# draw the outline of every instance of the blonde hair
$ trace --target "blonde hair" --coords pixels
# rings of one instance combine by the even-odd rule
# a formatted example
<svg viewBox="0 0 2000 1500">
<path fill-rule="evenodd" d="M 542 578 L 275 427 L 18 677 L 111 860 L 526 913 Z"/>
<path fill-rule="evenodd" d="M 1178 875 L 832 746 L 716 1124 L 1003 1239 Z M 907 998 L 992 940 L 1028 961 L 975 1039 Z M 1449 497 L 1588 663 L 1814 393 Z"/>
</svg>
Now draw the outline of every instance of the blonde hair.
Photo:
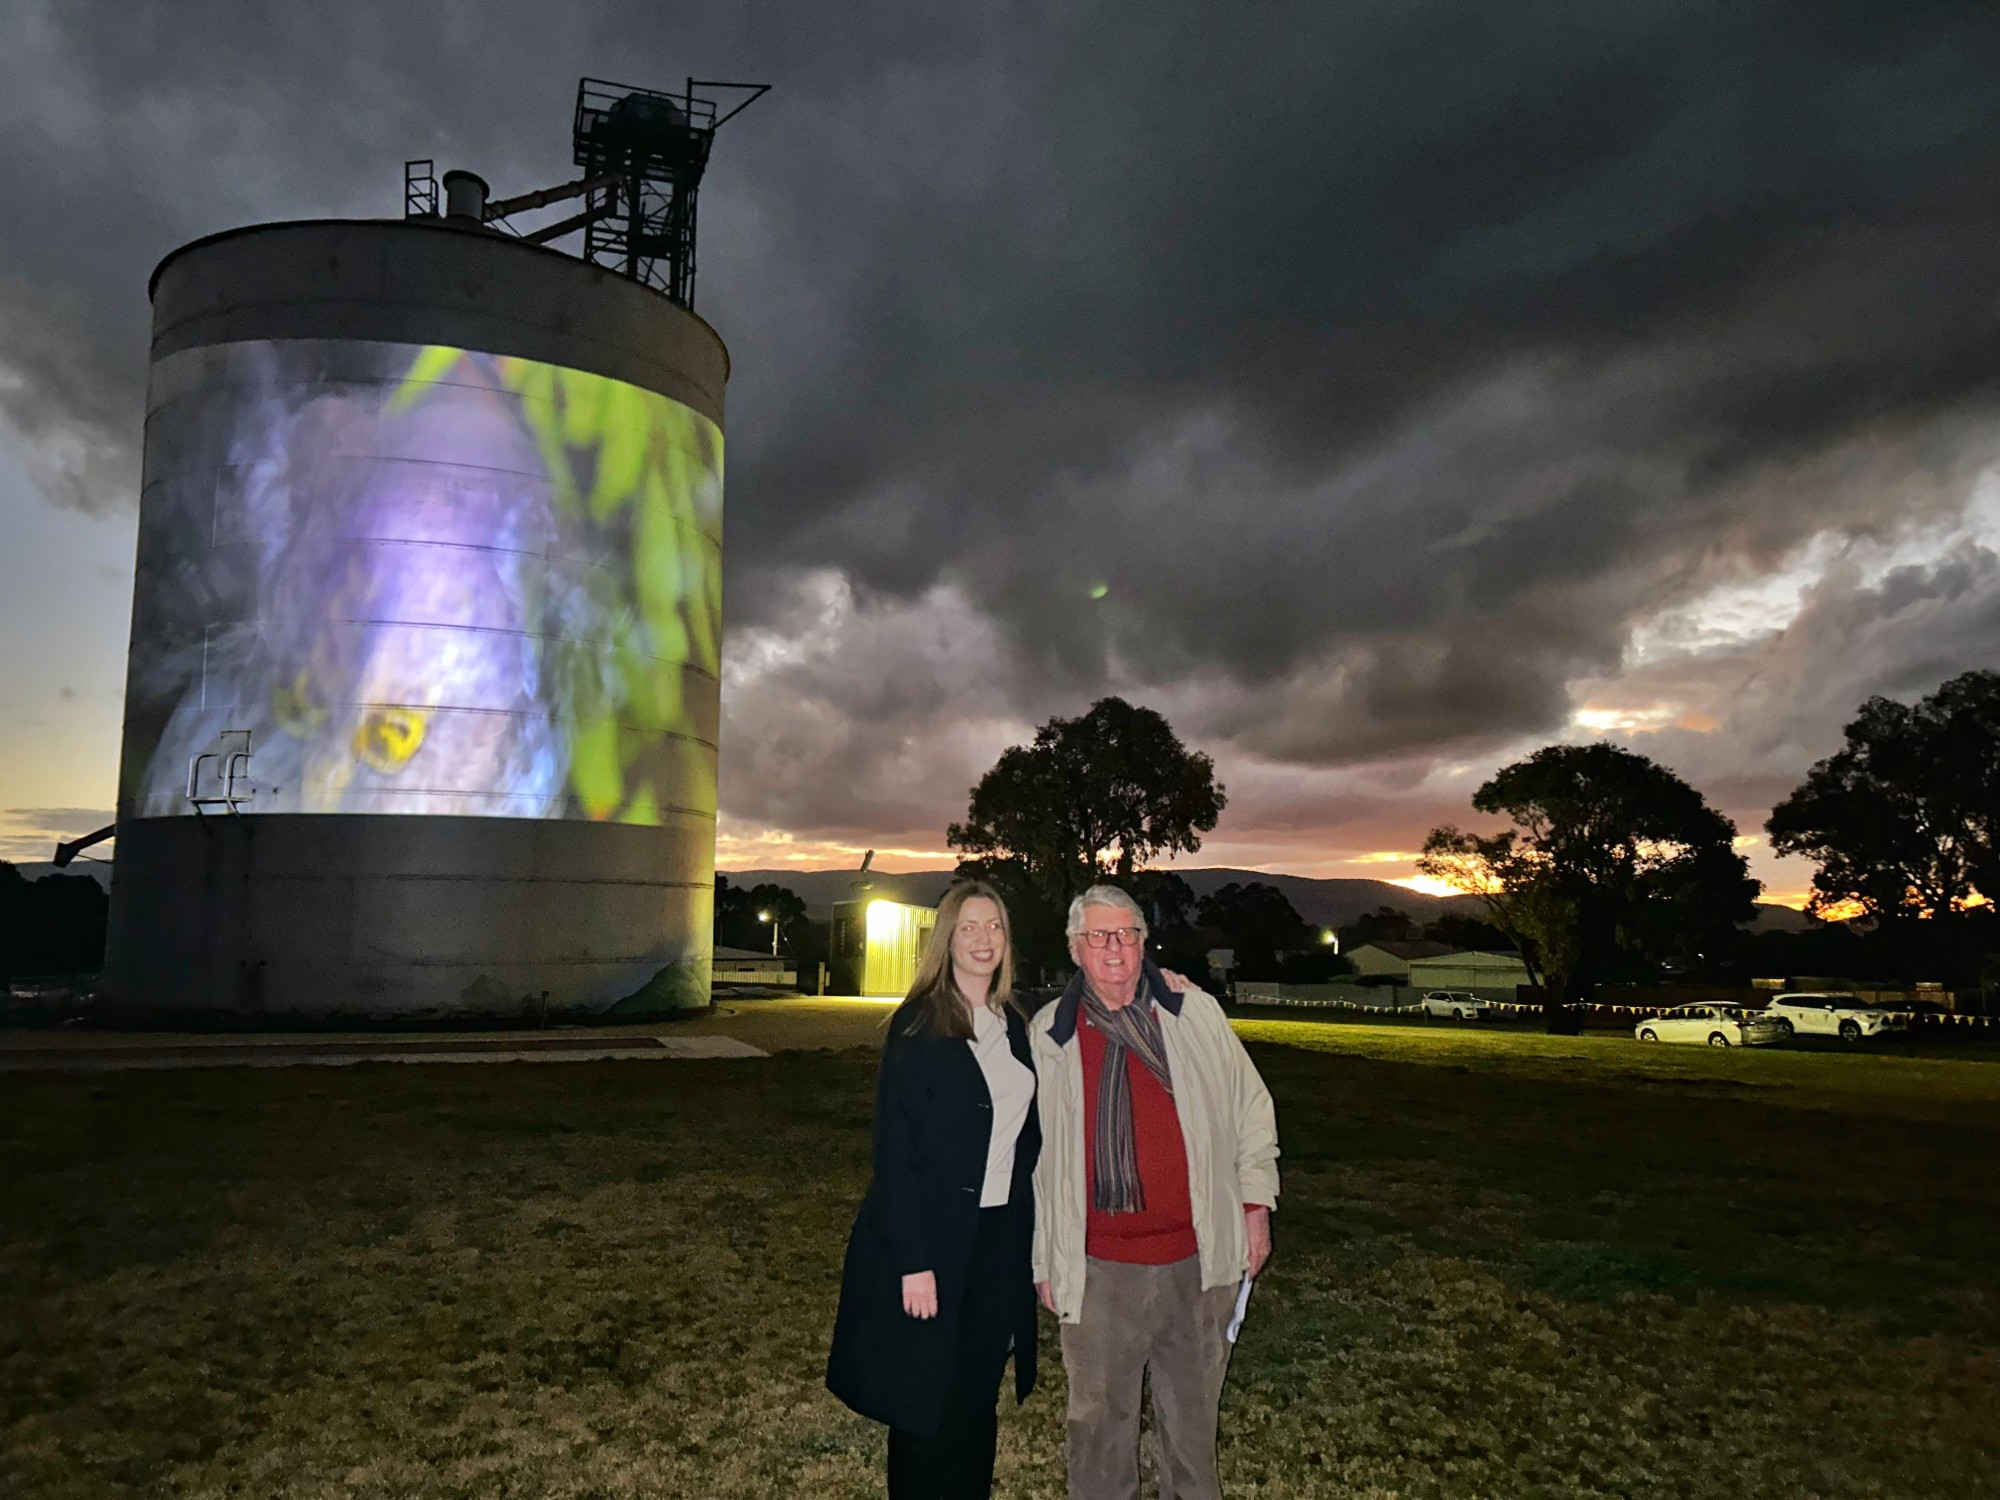
<svg viewBox="0 0 2000 1500">
<path fill-rule="evenodd" d="M 963 908 L 972 899 L 991 900 L 1000 914 L 1002 947 L 1001 960 L 984 1003 L 997 1014 L 1014 1001 L 1011 923 L 1005 902 L 991 886 L 975 880 L 953 884 L 940 901 L 936 921 L 906 999 L 917 1002 L 917 1012 L 906 1029 L 907 1034 L 965 1038 L 974 1036 L 970 1007 L 972 1000 L 960 992 L 952 970 L 952 939 Z"/>
</svg>

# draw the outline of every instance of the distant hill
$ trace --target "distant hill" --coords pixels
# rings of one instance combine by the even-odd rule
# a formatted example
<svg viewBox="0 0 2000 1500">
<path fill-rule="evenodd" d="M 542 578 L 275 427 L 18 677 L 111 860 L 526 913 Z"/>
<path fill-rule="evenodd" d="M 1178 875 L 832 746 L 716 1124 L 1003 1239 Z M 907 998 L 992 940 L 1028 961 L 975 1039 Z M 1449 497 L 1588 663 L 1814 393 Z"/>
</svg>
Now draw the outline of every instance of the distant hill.
<svg viewBox="0 0 2000 1500">
<path fill-rule="evenodd" d="M 1769 932 L 1800 932 L 1819 925 L 1801 909 L 1773 903 L 1758 903 L 1756 918 L 1744 926 L 1752 933 L 1761 934 Z"/>
<path fill-rule="evenodd" d="M 1280 889 L 1308 924 L 1337 927 L 1386 904 L 1424 923 L 1449 910 L 1473 910 L 1477 904 L 1466 897 L 1439 897 L 1412 891 L 1389 882 L 1363 879 L 1321 879 L 1226 868 L 1175 870 L 1200 897 L 1229 883 L 1259 881 Z M 869 896 L 933 906 L 954 878 L 949 870 L 858 876 L 852 871 L 751 870 L 725 873 L 733 886 L 750 886 L 766 882 L 788 887 L 805 901 L 814 917 L 824 919 L 834 902 Z M 859 878 L 872 883 L 865 892 L 853 888 Z"/>
<path fill-rule="evenodd" d="M 936 904 L 953 879 L 953 871 L 947 870 L 889 874 L 873 871 L 863 876 L 850 869 L 810 871 L 769 870 L 719 871 L 734 887 L 747 888 L 764 882 L 788 888 L 805 901 L 812 918 L 826 920 L 834 903 L 867 897 L 895 900 L 929 907 Z M 856 882 L 867 882 L 866 890 L 857 887 Z"/>
<path fill-rule="evenodd" d="M 1279 889 L 1309 925 L 1339 927 L 1383 906 L 1401 911 L 1422 924 L 1448 912 L 1477 913 L 1477 900 L 1461 896 L 1440 897 L 1412 890 L 1386 881 L 1367 879 L 1324 879 L 1224 868 L 1175 871 L 1200 895 L 1206 895 L 1226 884 L 1257 882 Z"/>
<path fill-rule="evenodd" d="M 1324 879 L 1228 868 L 1175 870 L 1200 897 L 1228 884 L 1257 881 L 1278 888 L 1309 925 L 1339 927 L 1386 905 L 1424 924 L 1448 912 L 1481 916 L 1481 905 L 1475 897 L 1429 895 L 1384 881 L 1364 879 Z M 752 870 L 723 872 L 736 887 L 770 883 L 788 887 L 805 901 L 813 918 L 825 920 L 833 903 L 868 896 L 934 906 L 952 881 L 953 871 L 941 870 L 860 876 L 853 871 Z M 1803 912 L 1773 904 L 1760 904 L 1751 931 L 1802 931 L 1809 923 Z M 867 891 L 855 889 L 857 879 L 871 882 Z"/>
</svg>

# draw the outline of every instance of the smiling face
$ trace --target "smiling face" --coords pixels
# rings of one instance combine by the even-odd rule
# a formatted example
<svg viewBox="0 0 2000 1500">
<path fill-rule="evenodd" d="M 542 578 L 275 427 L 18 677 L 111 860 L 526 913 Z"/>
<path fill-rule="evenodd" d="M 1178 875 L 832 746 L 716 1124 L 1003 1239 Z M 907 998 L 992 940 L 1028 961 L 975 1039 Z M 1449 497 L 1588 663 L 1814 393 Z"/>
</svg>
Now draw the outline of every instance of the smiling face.
<svg viewBox="0 0 2000 1500">
<path fill-rule="evenodd" d="M 1003 915 L 997 903 L 985 897 L 973 896 L 961 905 L 951 935 L 951 954 L 954 977 L 962 993 L 977 1003 L 987 998 L 1006 952 L 1007 939 Z"/>
<path fill-rule="evenodd" d="M 1084 908 L 1082 931 L 1070 938 L 1071 955 L 1085 973 L 1097 996 L 1113 1009 L 1130 1002 L 1135 994 L 1143 960 L 1143 933 L 1133 912 L 1119 907 L 1091 905 Z M 1092 934 L 1101 934 L 1102 947 L 1093 946 Z"/>
</svg>

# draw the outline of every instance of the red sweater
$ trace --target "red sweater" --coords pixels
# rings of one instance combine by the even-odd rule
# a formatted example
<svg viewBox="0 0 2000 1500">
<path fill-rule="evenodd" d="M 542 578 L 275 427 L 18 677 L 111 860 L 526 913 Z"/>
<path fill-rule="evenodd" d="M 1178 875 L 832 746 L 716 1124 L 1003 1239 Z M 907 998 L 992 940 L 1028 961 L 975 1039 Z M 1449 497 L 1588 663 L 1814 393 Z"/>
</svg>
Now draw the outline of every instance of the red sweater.
<svg viewBox="0 0 2000 1500">
<path fill-rule="evenodd" d="M 1095 1144 L 1099 1079 L 1106 1051 L 1105 1037 L 1080 1015 L 1077 1036 L 1081 1048 L 1087 1205 L 1086 1255 L 1129 1264 L 1166 1265 L 1197 1254 L 1185 1146 L 1173 1097 L 1137 1058 L 1126 1055 L 1138 1168 L 1146 1207 L 1138 1213 L 1111 1214 L 1095 1208 Z"/>
</svg>

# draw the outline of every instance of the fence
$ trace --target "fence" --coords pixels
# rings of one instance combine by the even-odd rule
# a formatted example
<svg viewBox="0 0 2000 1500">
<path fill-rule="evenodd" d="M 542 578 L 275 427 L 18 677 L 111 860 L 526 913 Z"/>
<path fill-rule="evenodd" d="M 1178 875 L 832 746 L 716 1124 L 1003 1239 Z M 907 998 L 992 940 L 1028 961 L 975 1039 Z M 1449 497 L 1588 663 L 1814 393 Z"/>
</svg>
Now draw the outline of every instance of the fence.
<svg viewBox="0 0 2000 1500">
<path fill-rule="evenodd" d="M 1240 981 L 1235 987 L 1235 1003 L 1254 1006 L 1410 1014 L 1418 1012 L 1424 990 L 1406 986 L 1286 985 L 1272 982 Z M 1617 987 L 1620 998 L 1579 1007 L 1585 1022 L 1628 1026 L 1684 1003 L 1746 1003 L 1728 990 L 1729 999 L 1717 999 L 1714 991 L 1694 1002 L 1665 991 L 1651 1003 L 1634 1003 L 1626 998 L 1636 987 Z M 1985 1034 L 2000 1030 L 2000 1016 L 1955 1011 L 1922 1012 L 1908 1018 L 1907 1030 L 1951 1035 Z M 1544 1008 L 1539 998 L 1522 999 L 1513 991 L 1474 990 L 1489 1012 L 1508 1017 L 1539 1016 Z M 1746 1008 L 1756 1009 L 1772 997 L 1761 992 Z M 1893 999 L 1904 999 L 1908 992 L 1878 992 Z"/>
<path fill-rule="evenodd" d="M 1415 1010 L 1428 989 L 1402 985 L 1365 986 L 1350 984 L 1282 984 L 1273 982 L 1239 981 L 1234 988 L 1237 1004 L 1390 1012 Z M 1511 1002 L 1515 996 L 1512 987 L 1501 989 L 1454 990 L 1454 993 L 1471 993 L 1491 1003 Z"/>
</svg>

